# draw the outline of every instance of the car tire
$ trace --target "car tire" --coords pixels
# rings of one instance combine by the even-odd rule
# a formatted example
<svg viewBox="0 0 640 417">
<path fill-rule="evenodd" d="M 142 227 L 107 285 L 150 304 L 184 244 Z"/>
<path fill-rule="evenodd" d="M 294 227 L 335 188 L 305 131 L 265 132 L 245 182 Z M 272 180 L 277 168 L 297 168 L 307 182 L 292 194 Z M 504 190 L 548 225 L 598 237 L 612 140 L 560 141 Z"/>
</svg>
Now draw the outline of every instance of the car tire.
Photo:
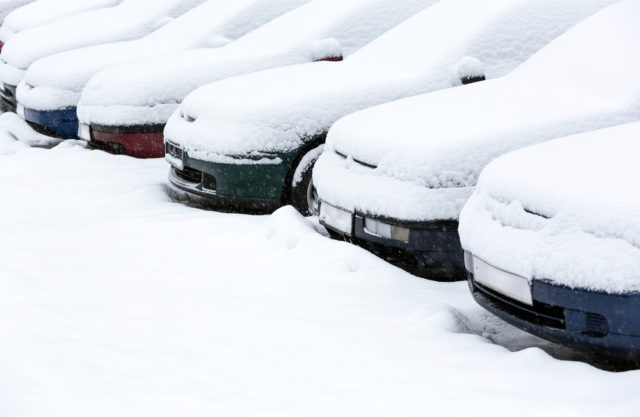
<svg viewBox="0 0 640 417">
<path fill-rule="evenodd" d="M 306 167 L 305 167 L 300 180 L 297 184 L 292 184 L 288 202 L 301 213 L 305 216 L 318 215 L 318 200 L 316 191 L 312 179 L 312 174 L 315 161 Z"/>
</svg>

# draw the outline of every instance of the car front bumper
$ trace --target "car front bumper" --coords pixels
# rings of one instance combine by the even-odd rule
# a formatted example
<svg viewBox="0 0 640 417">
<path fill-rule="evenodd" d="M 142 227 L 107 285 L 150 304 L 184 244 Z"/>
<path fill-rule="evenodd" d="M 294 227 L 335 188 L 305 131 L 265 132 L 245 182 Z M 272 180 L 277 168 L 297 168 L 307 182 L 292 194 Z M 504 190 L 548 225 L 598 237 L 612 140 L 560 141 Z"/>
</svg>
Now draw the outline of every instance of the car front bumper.
<svg viewBox="0 0 640 417">
<path fill-rule="evenodd" d="M 235 210 L 257 212 L 271 212 L 283 205 L 284 185 L 291 174 L 290 169 L 295 154 L 286 154 L 263 161 L 215 162 L 192 158 L 176 144 L 166 141 L 166 159 L 172 166 L 169 176 L 169 181 L 175 189 L 180 190 L 182 194 L 190 195 L 192 200 L 197 199 L 197 205 L 220 210 Z"/>
<path fill-rule="evenodd" d="M 78 121 L 75 107 L 56 110 L 50 110 L 44 111 L 27 108 L 21 108 L 20 113 L 31 127 L 38 132 L 49 136 L 67 139 L 73 139 L 77 137 L 78 125 Z"/>
<path fill-rule="evenodd" d="M 333 237 L 349 241 L 368 250 L 391 263 L 415 275 L 431 279 L 443 281 L 465 280 L 464 259 L 457 232 L 458 221 L 445 220 L 408 222 L 400 220 L 370 216 L 364 213 L 352 212 L 338 208 L 348 214 L 347 228 L 343 225 L 337 226 L 323 216 L 323 206 L 329 204 L 323 201 L 321 205 L 320 223 L 327 228 Z M 408 239 L 404 241 L 383 237 L 366 229 L 366 218 L 387 224 L 400 227 L 408 231 Z"/>
<path fill-rule="evenodd" d="M 474 275 L 474 257 L 467 252 L 465 258 L 469 288 L 475 301 L 489 311 L 512 325 L 542 338 L 580 350 L 630 360 L 640 360 L 640 321 L 636 320 L 640 312 L 640 294 L 634 293 L 620 295 L 572 288 L 556 284 L 548 280 L 532 280 L 531 288 L 532 305 L 518 301 L 500 291 L 478 282 Z"/>
<path fill-rule="evenodd" d="M 149 124 L 151 125 L 121 126 L 91 125 L 89 128 L 90 134 L 90 146 L 94 148 L 103 150 L 111 153 L 124 154 L 137 158 L 159 158 L 164 157 L 164 135 L 163 137 L 164 124 Z"/>
<path fill-rule="evenodd" d="M 16 112 L 17 102 L 16 96 L 16 92 L 17 86 L 10 85 L 5 83 L 6 84 L 0 85 L 0 112 Z"/>
</svg>

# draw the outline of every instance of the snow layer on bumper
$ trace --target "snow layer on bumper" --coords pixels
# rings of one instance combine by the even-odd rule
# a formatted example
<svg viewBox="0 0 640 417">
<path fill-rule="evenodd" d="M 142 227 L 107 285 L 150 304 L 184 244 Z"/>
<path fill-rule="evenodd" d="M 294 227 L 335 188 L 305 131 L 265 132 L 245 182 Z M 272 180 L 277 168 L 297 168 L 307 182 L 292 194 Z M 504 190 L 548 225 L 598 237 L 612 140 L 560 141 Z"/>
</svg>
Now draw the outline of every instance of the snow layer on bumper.
<svg viewBox="0 0 640 417">
<path fill-rule="evenodd" d="M 332 151 L 325 151 L 314 167 L 313 180 L 321 199 L 337 206 L 351 211 L 409 221 L 423 221 L 457 219 L 461 209 L 473 190 L 472 187 L 431 189 L 415 183 L 386 176 L 375 169 L 368 168 L 338 155 Z"/>
</svg>

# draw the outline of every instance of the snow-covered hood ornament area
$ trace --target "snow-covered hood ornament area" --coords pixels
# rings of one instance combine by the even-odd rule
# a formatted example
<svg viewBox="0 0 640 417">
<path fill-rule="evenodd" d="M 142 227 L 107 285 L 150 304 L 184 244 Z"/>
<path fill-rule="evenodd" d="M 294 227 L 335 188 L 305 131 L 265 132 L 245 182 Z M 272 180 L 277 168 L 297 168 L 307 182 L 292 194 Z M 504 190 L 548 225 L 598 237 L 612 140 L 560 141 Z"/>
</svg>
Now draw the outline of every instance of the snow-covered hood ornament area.
<svg viewBox="0 0 640 417">
<path fill-rule="evenodd" d="M 481 4 L 471 0 L 456 0 L 437 3 L 399 25 L 341 63 L 313 63 L 270 70 L 225 80 L 201 87 L 189 95 L 168 123 L 165 133 L 167 138 L 190 149 L 212 154 L 239 154 L 252 151 L 279 152 L 290 150 L 295 145 L 327 132 L 334 122 L 345 115 L 373 105 L 422 93 L 450 87 L 460 83 L 451 81 L 456 77 L 501 76 L 509 72 L 572 25 L 612 2 L 608 0 L 556 2 L 493 0 Z M 195 121 L 190 124 L 182 117 L 184 113 Z M 531 24 L 523 26 L 521 20 L 525 15 Z M 554 14 L 550 16 L 547 9 L 552 3 Z M 234 124 L 232 140 L 228 127 Z M 460 9 L 469 12 L 460 16 Z"/>
<path fill-rule="evenodd" d="M 415 97 L 368 109 L 348 116 L 336 123 L 329 133 L 325 155 L 319 159 L 313 178 L 322 198 L 327 195 L 350 208 L 358 206 L 361 195 L 345 190 L 333 179 L 352 171 L 354 166 L 349 160 L 358 161 L 376 168 L 368 171 L 373 186 L 383 178 L 412 185 L 417 188 L 450 191 L 458 194 L 465 189 L 470 193 L 482 169 L 493 159 L 509 151 L 556 138 L 640 119 L 640 60 L 635 52 L 640 34 L 640 28 L 630 17 L 640 14 L 640 4 L 636 1 L 623 1 L 600 12 L 566 33 L 506 77 L 499 79 Z M 464 197 L 450 206 L 450 212 L 442 213 L 442 205 L 416 203 L 412 207 L 400 208 L 390 200 L 378 198 L 367 210 L 404 217 L 420 209 L 429 218 L 433 209 L 448 218 L 455 219 L 462 208 Z M 613 21 L 620 30 L 610 31 Z"/>
<path fill-rule="evenodd" d="M 460 219 L 460 234 L 463 246 L 481 259 L 495 266 L 530 279 L 546 279 L 571 287 L 611 293 L 640 292 L 640 193 L 636 192 L 640 169 L 637 160 L 640 150 L 640 123 L 633 123 L 564 138 L 511 153 L 495 160 L 482 172 L 477 189 L 462 212 Z"/>
</svg>

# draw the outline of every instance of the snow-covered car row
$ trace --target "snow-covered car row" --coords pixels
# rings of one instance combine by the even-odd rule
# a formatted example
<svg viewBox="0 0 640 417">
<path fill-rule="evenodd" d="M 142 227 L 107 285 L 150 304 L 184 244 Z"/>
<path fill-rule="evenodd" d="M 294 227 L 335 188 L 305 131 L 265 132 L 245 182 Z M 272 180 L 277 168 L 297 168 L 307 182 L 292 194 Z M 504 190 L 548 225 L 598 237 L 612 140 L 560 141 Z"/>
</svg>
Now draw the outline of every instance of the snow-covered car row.
<svg viewBox="0 0 640 417">
<path fill-rule="evenodd" d="M 56 0 L 12 1 L 0 7 L 18 7 L 5 18 L 6 30 L 0 29 L 0 92 L 5 110 L 14 110 L 37 131 L 56 137 L 85 139 L 91 148 L 142 158 L 165 157 L 169 166 L 168 191 L 177 200 L 224 210 L 269 212 L 288 203 L 304 214 L 316 214 L 331 236 L 357 244 L 415 274 L 436 280 L 466 280 L 477 303 L 517 326 L 551 340 L 611 355 L 640 359 L 640 327 L 633 318 L 640 314 L 640 227 L 633 215 L 640 208 L 631 191 L 640 118 L 640 58 L 638 54 L 640 0 L 404 0 L 392 2 L 384 0 L 155 0 L 87 1 Z M 58 14 L 44 17 L 43 9 L 59 6 Z"/>
</svg>

